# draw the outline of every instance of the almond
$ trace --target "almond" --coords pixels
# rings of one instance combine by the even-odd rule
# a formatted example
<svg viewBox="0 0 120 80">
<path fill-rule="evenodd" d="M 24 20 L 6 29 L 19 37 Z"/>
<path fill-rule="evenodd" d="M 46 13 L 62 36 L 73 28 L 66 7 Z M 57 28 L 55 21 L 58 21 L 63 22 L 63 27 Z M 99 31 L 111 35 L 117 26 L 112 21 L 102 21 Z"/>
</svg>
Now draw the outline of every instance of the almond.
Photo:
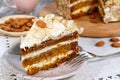
<svg viewBox="0 0 120 80">
<path fill-rule="evenodd" d="M 47 26 L 45 22 L 41 20 L 39 20 L 35 23 L 40 27 L 43 28 L 47 28 L 45 27 Z"/>
<path fill-rule="evenodd" d="M 13 32 L 22 32 L 24 30 L 22 29 L 14 29 Z"/>
<path fill-rule="evenodd" d="M 4 24 L 0 24 L 0 29 L 4 28 L 6 26 Z"/>
<path fill-rule="evenodd" d="M 110 41 L 113 42 L 118 42 L 120 40 L 118 38 L 114 37 L 110 38 Z"/>
<path fill-rule="evenodd" d="M 120 47 L 120 43 L 116 42 L 114 42 L 110 45 L 113 47 L 117 47 L 116 48 Z"/>
<path fill-rule="evenodd" d="M 3 30 L 10 31 L 11 28 L 8 26 L 4 26 Z"/>
<path fill-rule="evenodd" d="M 25 24 L 30 27 L 31 27 L 33 23 L 31 22 Z"/>
<path fill-rule="evenodd" d="M 27 26 L 26 26 L 22 29 L 25 29 L 27 31 L 31 28 Z"/>
<path fill-rule="evenodd" d="M 95 46 L 100 47 L 104 45 L 106 43 L 104 41 L 100 41 L 96 43 Z"/>
</svg>

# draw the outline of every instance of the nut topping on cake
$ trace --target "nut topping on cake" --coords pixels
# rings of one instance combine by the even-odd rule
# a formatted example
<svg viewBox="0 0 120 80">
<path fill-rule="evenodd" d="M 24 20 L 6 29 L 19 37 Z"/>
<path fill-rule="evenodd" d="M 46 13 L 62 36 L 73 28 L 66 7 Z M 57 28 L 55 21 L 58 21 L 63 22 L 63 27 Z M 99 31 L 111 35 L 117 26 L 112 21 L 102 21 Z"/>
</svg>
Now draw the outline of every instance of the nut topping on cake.
<svg viewBox="0 0 120 80">
<path fill-rule="evenodd" d="M 47 26 L 45 22 L 41 20 L 39 20 L 35 23 L 40 27 L 43 28 L 47 28 L 45 27 Z"/>
</svg>

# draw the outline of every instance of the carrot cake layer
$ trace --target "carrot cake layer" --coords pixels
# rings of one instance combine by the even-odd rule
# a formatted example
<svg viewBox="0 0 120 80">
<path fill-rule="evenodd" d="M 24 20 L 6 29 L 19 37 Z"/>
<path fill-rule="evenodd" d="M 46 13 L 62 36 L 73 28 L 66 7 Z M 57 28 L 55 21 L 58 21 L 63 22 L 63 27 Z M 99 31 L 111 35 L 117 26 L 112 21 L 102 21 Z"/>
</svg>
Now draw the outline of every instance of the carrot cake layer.
<svg viewBox="0 0 120 80">
<path fill-rule="evenodd" d="M 23 67 L 32 66 L 30 65 L 35 64 L 39 62 L 44 62 L 46 60 L 50 61 L 52 58 L 57 56 L 64 55 L 69 55 L 66 53 L 70 50 L 74 52 L 78 52 L 78 48 L 76 46 L 78 45 L 77 41 L 75 42 L 73 42 L 69 44 L 63 44 L 65 45 L 61 44 L 63 45 L 60 44 L 56 45 L 56 47 L 46 51 L 47 52 L 42 52 L 42 50 L 40 50 L 30 53 L 32 55 L 36 53 L 40 53 L 37 55 L 27 57 L 23 60 L 22 61 Z"/>
<path fill-rule="evenodd" d="M 40 67 L 35 67 L 40 63 L 36 64 L 33 64 L 35 65 L 31 66 L 27 69 L 27 73 L 30 75 L 36 74 L 37 73 L 42 70 L 47 70 L 51 68 L 57 67 L 62 63 L 69 60 L 75 56 L 77 55 L 76 52 L 69 51 L 68 53 L 72 52 L 71 53 L 71 54 L 65 56 L 64 54 L 64 57 L 60 58 L 59 58 L 51 64 L 47 64 L 42 66 L 43 67 L 38 66 Z M 54 59 L 53 57 L 51 61 L 55 60 Z M 43 62 L 46 63 L 46 61 Z M 57 55 L 57 57 L 58 57 L 58 56 Z"/>
</svg>

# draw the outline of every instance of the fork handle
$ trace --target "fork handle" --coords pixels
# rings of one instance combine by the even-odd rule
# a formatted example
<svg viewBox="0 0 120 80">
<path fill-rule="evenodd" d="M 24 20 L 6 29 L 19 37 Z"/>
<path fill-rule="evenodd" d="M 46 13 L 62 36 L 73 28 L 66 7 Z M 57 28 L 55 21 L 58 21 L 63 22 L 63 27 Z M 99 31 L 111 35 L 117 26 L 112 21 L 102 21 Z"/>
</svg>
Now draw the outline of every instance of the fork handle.
<svg viewBox="0 0 120 80">
<path fill-rule="evenodd" d="M 106 55 L 96 55 L 96 57 L 101 58 L 105 59 L 103 58 L 109 58 L 120 57 L 120 52 L 115 52 L 117 53 L 114 53 Z"/>
<path fill-rule="evenodd" d="M 114 53 L 106 55 L 97 55 L 94 57 L 90 59 L 92 60 L 88 60 L 88 62 L 92 62 L 101 61 L 107 59 L 118 57 L 120 57 L 120 52 L 115 52 L 117 53 Z M 95 55 L 95 54 L 94 53 L 94 55 Z"/>
</svg>

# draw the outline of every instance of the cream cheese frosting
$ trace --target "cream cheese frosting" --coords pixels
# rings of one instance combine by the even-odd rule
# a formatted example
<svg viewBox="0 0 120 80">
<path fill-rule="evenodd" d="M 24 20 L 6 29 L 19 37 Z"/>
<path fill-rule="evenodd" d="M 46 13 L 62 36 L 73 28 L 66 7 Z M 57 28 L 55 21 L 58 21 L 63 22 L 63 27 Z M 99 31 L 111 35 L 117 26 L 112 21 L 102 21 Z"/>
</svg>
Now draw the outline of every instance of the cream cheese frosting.
<svg viewBox="0 0 120 80">
<path fill-rule="evenodd" d="M 68 20 L 62 19 L 64 18 L 60 16 L 56 16 L 53 14 L 49 14 L 43 17 L 37 18 L 34 20 L 34 23 L 32 27 L 26 36 L 27 37 L 21 37 L 21 43 L 20 48 L 24 48 L 23 49 L 26 47 L 31 47 L 35 44 L 39 44 L 44 41 L 46 40 L 53 39 L 58 39 L 63 36 L 71 33 L 75 31 L 78 31 L 80 35 L 83 31 L 83 28 L 78 28 L 76 24 L 75 24 L 73 20 Z M 42 28 L 37 25 L 36 22 L 39 20 L 41 20 L 45 22 L 47 26 L 46 28 Z"/>
<path fill-rule="evenodd" d="M 87 0 L 79 0 L 77 1 L 76 1 L 70 4 L 68 4 L 68 7 L 73 7 L 73 6 L 78 4 L 82 2 L 89 1 Z"/>
<path fill-rule="evenodd" d="M 71 13 L 74 15 L 82 11 L 82 12 L 86 12 L 92 7 L 90 6 L 85 6 L 87 7 L 83 7 L 79 9 L 78 9 Z"/>
</svg>

